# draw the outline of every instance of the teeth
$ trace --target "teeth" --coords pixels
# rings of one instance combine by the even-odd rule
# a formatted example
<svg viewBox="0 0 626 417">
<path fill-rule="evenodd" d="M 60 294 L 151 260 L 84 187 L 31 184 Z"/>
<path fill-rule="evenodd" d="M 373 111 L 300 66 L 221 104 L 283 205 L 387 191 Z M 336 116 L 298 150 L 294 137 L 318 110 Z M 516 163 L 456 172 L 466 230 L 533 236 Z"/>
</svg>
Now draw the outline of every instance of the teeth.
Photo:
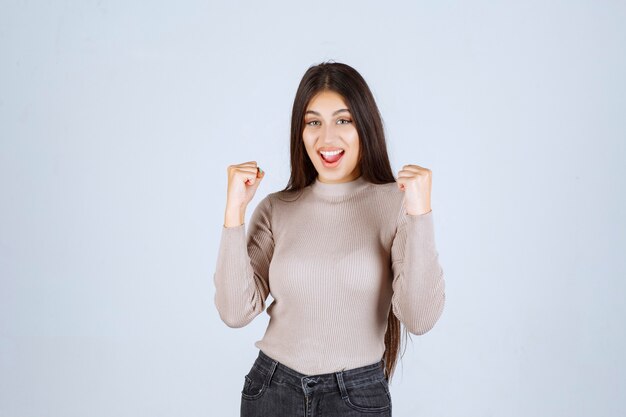
<svg viewBox="0 0 626 417">
<path fill-rule="evenodd" d="M 323 155 L 328 156 L 336 155 L 344 151 L 342 150 L 339 150 L 335 151 L 320 151 Z"/>
</svg>

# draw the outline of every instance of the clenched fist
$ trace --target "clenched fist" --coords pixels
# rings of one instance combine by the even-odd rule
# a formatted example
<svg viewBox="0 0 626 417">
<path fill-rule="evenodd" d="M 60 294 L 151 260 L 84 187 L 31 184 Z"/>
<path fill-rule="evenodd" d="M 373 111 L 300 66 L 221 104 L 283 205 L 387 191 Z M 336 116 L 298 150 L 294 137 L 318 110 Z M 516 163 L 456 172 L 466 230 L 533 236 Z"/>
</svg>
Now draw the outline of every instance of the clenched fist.
<svg viewBox="0 0 626 417">
<path fill-rule="evenodd" d="M 418 215 L 425 214 L 431 211 L 432 172 L 428 169 L 417 165 L 405 165 L 398 173 L 396 181 L 400 190 L 404 191 L 404 202 L 408 214 L 413 215 Z"/>
<path fill-rule="evenodd" d="M 227 200 L 224 227 L 230 227 L 237 226 L 242 224 L 245 217 L 245 210 L 248 204 L 253 198 L 257 189 L 266 173 L 258 167 L 256 161 L 250 161 L 244 163 L 228 166 L 227 171 L 228 177 Z"/>
</svg>

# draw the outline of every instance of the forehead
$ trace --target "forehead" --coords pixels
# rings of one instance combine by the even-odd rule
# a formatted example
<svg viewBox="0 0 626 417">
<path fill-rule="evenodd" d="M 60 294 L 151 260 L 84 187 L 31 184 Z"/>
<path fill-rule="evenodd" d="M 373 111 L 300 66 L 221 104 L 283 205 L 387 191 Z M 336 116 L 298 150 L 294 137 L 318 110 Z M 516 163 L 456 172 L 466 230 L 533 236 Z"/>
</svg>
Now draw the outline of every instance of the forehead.
<svg viewBox="0 0 626 417">
<path fill-rule="evenodd" d="M 308 104 L 306 111 L 311 110 L 316 111 L 321 113 L 325 111 L 333 111 L 342 108 L 348 108 L 346 102 L 342 96 L 334 91 L 330 91 L 326 90 L 319 93 L 314 96 L 313 97 Z"/>
</svg>

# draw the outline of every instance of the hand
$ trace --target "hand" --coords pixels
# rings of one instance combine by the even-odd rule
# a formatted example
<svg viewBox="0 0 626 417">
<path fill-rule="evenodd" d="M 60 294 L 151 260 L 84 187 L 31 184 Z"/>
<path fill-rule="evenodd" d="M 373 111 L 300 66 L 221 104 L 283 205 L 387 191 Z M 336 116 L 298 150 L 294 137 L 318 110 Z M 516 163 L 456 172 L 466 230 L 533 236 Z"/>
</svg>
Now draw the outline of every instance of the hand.
<svg viewBox="0 0 626 417">
<path fill-rule="evenodd" d="M 244 163 L 228 166 L 227 170 L 228 176 L 227 205 L 227 209 L 238 209 L 245 210 L 245 208 L 255 195 L 257 189 L 265 175 L 265 174 L 257 165 L 256 160 Z"/>
<path fill-rule="evenodd" d="M 431 211 L 431 201 L 432 173 L 429 169 L 415 165 L 404 165 L 403 169 L 399 171 L 396 181 L 400 190 L 404 192 L 404 203 L 408 214 L 413 215 L 418 215 L 425 214 Z"/>
</svg>

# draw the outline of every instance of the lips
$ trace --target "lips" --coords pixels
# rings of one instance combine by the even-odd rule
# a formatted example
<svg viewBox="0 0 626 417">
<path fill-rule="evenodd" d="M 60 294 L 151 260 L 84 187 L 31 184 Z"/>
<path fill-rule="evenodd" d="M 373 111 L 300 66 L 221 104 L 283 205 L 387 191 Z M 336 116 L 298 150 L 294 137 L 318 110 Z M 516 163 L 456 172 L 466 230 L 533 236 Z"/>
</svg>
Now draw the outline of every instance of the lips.
<svg viewBox="0 0 626 417">
<path fill-rule="evenodd" d="M 344 155 L 345 155 L 345 151 L 343 151 L 337 155 L 325 156 L 320 152 L 319 154 L 322 164 L 324 168 L 334 169 L 340 165 Z"/>
<path fill-rule="evenodd" d="M 339 154 L 333 155 L 329 155 L 327 156 L 322 153 L 320 153 L 322 159 L 327 162 L 329 163 L 333 163 L 338 161 L 338 160 L 342 158 L 345 153 L 345 151 L 341 151 Z"/>
</svg>

